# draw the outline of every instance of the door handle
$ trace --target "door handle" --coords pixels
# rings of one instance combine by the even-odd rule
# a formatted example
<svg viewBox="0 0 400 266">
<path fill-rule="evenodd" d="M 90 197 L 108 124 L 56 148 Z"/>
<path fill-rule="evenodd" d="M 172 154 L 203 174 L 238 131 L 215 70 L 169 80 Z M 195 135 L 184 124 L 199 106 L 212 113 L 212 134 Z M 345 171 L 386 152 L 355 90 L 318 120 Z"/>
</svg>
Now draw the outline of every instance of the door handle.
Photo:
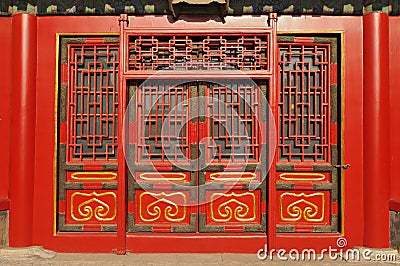
<svg viewBox="0 0 400 266">
<path fill-rule="evenodd" d="M 350 168 L 350 164 L 345 164 L 343 165 L 332 165 L 332 167 L 344 169 L 346 169 Z"/>
</svg>

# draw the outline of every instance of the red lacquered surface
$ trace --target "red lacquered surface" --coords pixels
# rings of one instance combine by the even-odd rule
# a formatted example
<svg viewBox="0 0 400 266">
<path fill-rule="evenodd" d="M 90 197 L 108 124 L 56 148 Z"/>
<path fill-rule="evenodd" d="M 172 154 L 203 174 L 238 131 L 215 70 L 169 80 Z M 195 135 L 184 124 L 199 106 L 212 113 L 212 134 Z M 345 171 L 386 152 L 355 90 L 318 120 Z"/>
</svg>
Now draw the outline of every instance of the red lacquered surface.
<svg viewBox="0 0 400 266">
<path fill-rule="evenodd" d="M 110 33 L 119 31 L 118 17 L 37 17 L 38 35 L 37 77 L 36 86 L 37 96 L 36 103 L 36 120 L 35 161 L 34 175 L 35 193 L 33 202 L 33 244 L 60 251 L 91 252 L 110 252 L 117 247 L 120 254 L 125 251 L 125 239 L 133 252 L 216 252 L 244 252 L 252 253 L 263 247 L 266 240 L 265 234 L 244 235 L 240 237 L 229 235 L 174 235 L 146 234 L 126 235 L 124 227 L 126 204 L 118 205 L 118 237 L 118 246 L 115 233 L 59 233 L 54 236 L 54 160 L 55 120 L 54 116 L 56 83 L 56 33 L 67 33 L 76 35 L 80 33 Z M 278 22 L 278 30 L 283 31 L 305 32 L 338 31 L 343 32 L 344 44 L 343 51 L 344 77 L 343 81 L 344 93 L 343 101 L 344 115 L 344 162 L 352 164 L 342 177 L 343 203 L 339 208 L 343 218 L 341 234 L 275 234 L 275 218 L 271 216 L 277 211 L 274 204 L 275 194 L 270 192 L 268 211 L 270 225 L 268 235 L 270 248 L 310 248 L 310 244 L 318 250 L 330 245 L 334 246 L 338 237 L 344 235 L 348 241 L 348 246 L 363 245 L 364 225 L 359 223 L 364 220 L 362 187 L 364 170 L 363 161 L 363 134 L 360 130 L 363 126 L 363 79 L 361 74 L 363 70 L 363 44 L 362 39 L 363 19 L 359 17 L 302 17 L 280 16 Z M 119 171 L 119 191 L 122 201 L 125 201 L 125 180 L 123 170 Z M 393 29 L 391 35 L 392 46 L 396 48 L 397 34 Z M 5 25 L 11 25 L 12 19 L 18 22 L 19 18 L 1 18 Z M 11 43 L 3 42 L 1 47 L 7 51 L 11 50 Z M 399 158 L 394 151 L 392 173 L 395 172 L 395 161 Z M 4 84 L 7 85 L 7 73 L 11 74 L 9 70 L 4 70 Z M 400 23 L 398 18 L 390 18 L 394 26 Z M 11 62 L 11 56 L 4 52 L 6 62 Z M 154 27 L 162 25 L 157 19 L 153 19 Z M 12 34 L 4 26 L 1 34 Z M 391 100 L 393 111 L 396 106 L 394 96 Z M 1 132 L 4 146 L 7 133 Z M 10 243 L 19 239 L 10 234 Z M 392 80 L 392 96 L 397 94 Z M 7 189 L 0 185 L 0 193 L 6 193 Z M 398 49 L 391 49 L 391 54 L 396 55 Z M 395 132 L 398 124 L 393 125 L 391 131 Z M 5 100 L 0 110 L 8 106 Z M 396 73 L 396 67 L 390 69 L 391 73 Z M 395 111 L 391 119 L 396 121 Z M 23 193 L 23 188 L 17 187 L 18 191 Z M 7 90 L 2 92 L 7 98 Z M 17 38 L 17 29 L 13 38 Z M 393 66 L 398 61 L 392 60 Z M 1 176 L 0 183 L 5 178 Z M 392 194 L 397 192 L 393 189 Z"/>
<path fill-rule="evenodd" d="M 37 29 L 36 24 L 36 16 L 25 14 L 18 14 L 13 17 L 12 22 L 12 41 L 13 45 L 12 78 L 12 93 L 11 112 L 13 119 L 11 120 L 10 161 L 10 191 L 9 195 L 11 200 L 10 222 L 9 237 L 10 246 L 15 247 L 22 247 L 32 245 L 33 223 L 33 204 L 34 182 L 35 154 L 35 141 L 36 89 L 36 33 Z"/>
<path fill-rule="evenodd" d="M 9 163 L 10 125 L 10 108 L 11 86 L 11 68 L 10 70 L 12 52 L 11 54 L 12 40 L 11 36 L 12 30 L 12 20 L 7 17 L 2 17 L 0 20 L 0 37 L 2 41 L 0 43 L 0 51 L 2 51 L 3 56 L 0 57 L 0 69 L 2 80 L 2 88 L 0 91 L 0 98 L 2 99 L 2 103 L 0 106 L 0 126 L 3 130 L 0 131 L 0 148 L 3 152 L 0 153 L 0 197 L 8 197 L 9 189 Z"/>
<path fill-rule="evenodd" d="M 400 138 L 398 137 L 400 130 L 400 109 L 398 105 L 400 99 L 400 91 L 398 88 L 398 75 L 400 72 L 400 64 L 398 63 L 400 59 L 400 42 L 400 31 L 398 30 L 400 26 L 400 17 L 389 17 L 389 62 L 390 102 L 390 150 L 391 158 L 390 174 L 391 178 L 390 189 L 390 194 L 391 198 L 396 200 L 400 199 L 400 179 L 398 173 L 399 172 L 398 167 L 400 164 Z"/>
<path fill-rule="evenodd" d="M 315 249 L 320 250 L 330 245 L 335 248 L 337 238 L 344 236 L 348 242 L 348 247 L 363 245 L 363 224 L 359 224 L 364 218 L 363 207 L 363 192 L 361 188 L 363 172 L 363 135 L 360 129 L 363 125 L 362 101 L 363 87 L 362 71 L 363 65 L 362 56 L 363 50 L 362 41 L 362 17 L 333 17 L 328 16 L 320 17 L 303 16 L 303 17 L 280 16 L 278 20 L 278 32 L 322 34 L 335 32 L 342 35 L 343 41 L 342 53 L 343 57 L 343 76 L 338 78 L 342 83 L 343 135 L 338 137 L 338 142 L 342 139 L 344 143 L 343 156 L 342 161 L 351 164 L 350 168 L 345 170 L 341 178 L 342 203 L 339 207 L 339 214 L 343 217 L 340 226 L 341 233 L 335 234 L 276 234 L 273 228 L 269 228 L 269 247 L 274 248 L 283 248 L 287 249 L 296 248 L 309 248 L 311 244 Z M 269 205 L 268 211 L 276 213 L 275 207 Z M 270 202 L 274 199 L 270 197 Z"/>
<path fill-rule="evenodd" d="M 368 247 L 379 248 L 384 248 L 389 247 L 389 208 L 388 204 L 390 189 L 390 165 L 389 160 L 390 156 L 389 135 L 389 75 L 388 71 L 389 61 L 389 19 L 387 15 L 383 13 L 371 13 L 363 17 L 364 71 L 364 110 L 363 117 L 364 127 L 363 131 L 364 143 L 364 208 L 365 215 L 364 240 L 364 245 Z"/>
</svg>

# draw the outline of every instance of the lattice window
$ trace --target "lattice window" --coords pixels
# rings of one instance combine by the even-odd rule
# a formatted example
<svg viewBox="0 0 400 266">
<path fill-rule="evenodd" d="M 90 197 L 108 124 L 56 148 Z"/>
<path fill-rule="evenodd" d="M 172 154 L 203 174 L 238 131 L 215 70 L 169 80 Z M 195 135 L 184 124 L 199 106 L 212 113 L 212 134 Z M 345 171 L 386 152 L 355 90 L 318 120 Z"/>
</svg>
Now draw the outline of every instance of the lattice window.
<svg viewBox="0 0 400 266">
<path fill-rule="evenodd" d="M 209 126 L 209 136 L 207 146 L 207 161 L 211 161 L 215 160 L 219 162 L 227 161 L 240 162 L 258 161 L 260 154 L 260 133 L 259 122 L 257 119 L 256 113 L 260 106 L 259 102 L 259 89 L 251 82 L 237 80 L 226 86 L 208 82 L 206 91 L 208 92 L 206 111 L 206 116 L 210 119 Z"/>
<path fill-rule="evenodd" d="M 128 70 L 138 71 L 161 70 L 207 70 L 238 69 L 243 71 L 248 70 L 269 70 L 269 47 L 271 40 L 271 34 L 267 34 L 258 36 L 251 35 L 233 36 L 224 35 L 190 36 L 186 35 L 180 36 L 130 36 L 129 41 L 129 48 Z"/>
<path fill-rule="evenodd" d="M 189 120 L 189 112 L 190 108 L 188 84 L 183 84 L 175 86 L 170 85 L 161 81 L 147 81 L 146 84 L 141 86 L 137 93 L 138 116 L 139 120 L 138 157 L 139 161 L 154 160 L 163 162 L 174 161 L 181 161 L 189 159 L 189 135 L 187 123 Z"/>
<path fill-rule="evenodd" d="M 117 145 L 118 125 L 117 121 L 118 107 L 118 44 L 104 44 L 100 45 L 86 44 L 68 44 L 68 69 L 69 73 L 68 94 L 68 106 L 67 110 L 68 126 L 67 157 L 69 161 L 85 161 L 89 160 L 98 161 L 103 161 L 116 160 L 117 156 Z"/>
<path fill-rule="evenodd" d="M 329 44 L 304 44 L 287 43 L 279 45 L 280 57 L 280 74 L 279 119 L 279 158 L 281 162 L 304 162 L 308 161 L 315 162 L 329 162 L 330 154 L 329 138 L 330 128 L 330 48 Z"/>
<path fill-rule="evenodd" d="M 79 232 L 83 231 L 102 232 L 115 232 L 117 228 L 117 190 L 119 178 L 118 171 L 117 149 L 118 145 L 118 90 L 119 38 L 111 36 L 61 36 L 59 40 L 60 44 L 60 58 L 59 117 L 58 131 L 59 135 L 58 153 L 57 202 L 57 230 L 63 232 Z"/>
</svg>

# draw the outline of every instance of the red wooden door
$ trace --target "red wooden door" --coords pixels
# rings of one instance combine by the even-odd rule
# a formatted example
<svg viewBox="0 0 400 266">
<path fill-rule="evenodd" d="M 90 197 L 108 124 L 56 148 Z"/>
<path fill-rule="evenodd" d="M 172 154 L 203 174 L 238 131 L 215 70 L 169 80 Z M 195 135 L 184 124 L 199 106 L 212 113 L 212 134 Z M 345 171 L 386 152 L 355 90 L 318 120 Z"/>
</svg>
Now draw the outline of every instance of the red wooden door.
<svg viewBox="0 0 400 266">
<path fill-rule="evenodd" d="M 119 143 L 118 136 L 118 100 L 119 96 L 118 83 L 118 42 L 119 38 L 85 38 L 63 37 L 61 41 L 61 70 L 59 133 L 58 162 L 58 174 L 57 185 L 58 191 L 56 228 L 58 232 L 77 232 L 88 231 L 101 233 L 106 232 L 115 232 L 117 228 L 117 185 L 119 181 L 117 152 Z"/>
<path fill-rule="evenodd" d="M 276 210 L 276 233 L 290 233 L 304 232 L 313 233 L 333 233 L 339 231 L 339 209 L 340 168 L 347 168 L 340 164 L 340 131 L 340 108 L 337 76 L 338 52 L 337 38 L 333 36 L 317 37 L 305 37 L 281 36 L 279 44 L 280 89 L 277 93 L 278 121 L 278 128 L 279 136 L 276 160 Z"/>
<path fill-rule="evenodd" d="M 129 85 L 134 88 L 134 94 L 128 109 L 130 125 L 128 132 L 129 138 L 128 154 L 132 156 L 127 159 L 129 169 L 128 190 L 128 232 L 196 232 L 197 211 L 196 206 L 197 193 L 196 189 L 197 181 L 197 165 L 192 159 L 197 154 L 196 147 L 198 132 L 198 126 L 195 121 L 191 121 L 190 117 L 196 110 L 196 103 L 191 100 L 197 93 L 192 84 L 179 84 L 175 86 L 163 80 L 154 80 L 143 83 L 140 87 L 138 82 Z"/>
<path fill-rule="evenodd" d="M 61 39 L 60 135 L 57 195 L 57 217 L 55 229 L 60 233 L 90 231 L 97 236 L 115 237 L 118 252 L 133 251 L 150 251 L 152 245 L 144 244 L 142 250 L 138 244 L 167 234 L 167 239 L 202 238 L 203 243 L 216 236 L 221 236 L 217 241 L 227 246 L 227 251 L 256 251 L 265 244 L 267 227 L 266 221 L 268 185 L 266 179 L 269 161 L 267 155 L 267 95 L 274 86 L 275 45 L 275 21 L 263 16 L 253 26 L 234 21 L 226 25 L 215 23 L 204 26 L 194 23 L 188 32 L 179 23 L 160 30 L 153 25 L 131 28 L 122 26 L 120 38 L 102 37 L 74 38 L 66 37 Z M 159 251 L 192 251 L 179 242 L 181 249 L 165 247 Z M 215 245 L 195 249 L 212 252 Z"/>
<path fill-rule="evenodd" d="M 139 86 L 133 84 L 135 95 L 129 107 L 130 126 L 128 134 L 129 143 L 127 154 L 131 155 L 128 164 L 130 172 L 128 194 L 129 205 L 128 232 L 266 232 L 266 190 L 262 183 L 262 176 L 265 172 L 265 163 L 266 155 L 262 156 L 262 149 L 266 147 L 261 132 L 265 127 L 265 121 L 259 121 L 259 112 L 260 98 L 265 97 L 257 84 L 250 80 L 234 80 L 215 82 L 189 82 L 181 84 L 164 80 L 151 80 L 143 83 Z M 254 189 L 249 190 L 250 183 Z"/>
<path fill-rule="evenodd" d="M 128 167 L 127 196 L 128 207 L 127 224 L 127 249 L 134 248 L 135 242 L 129 241 L 146 232 L 158 236 L 162 233 L 178 240 L 184 235 L 195 237 L 233 234 L 262 234 L 264 244 L 267 230 L 267 183 L 266 179 L 268 166 L 267 149 L 267 95 L 274 86 L 275 65 L 275 20 L 262 19 L 255 25 L 209 23 L 203 24 L 180 22 L 166 26 L 153 21 L 149 24 L 137 18 L 121 16 L 120 86 L 129 90 L 129 101 L 125 124 L 125 155 Z"/>
</svg>

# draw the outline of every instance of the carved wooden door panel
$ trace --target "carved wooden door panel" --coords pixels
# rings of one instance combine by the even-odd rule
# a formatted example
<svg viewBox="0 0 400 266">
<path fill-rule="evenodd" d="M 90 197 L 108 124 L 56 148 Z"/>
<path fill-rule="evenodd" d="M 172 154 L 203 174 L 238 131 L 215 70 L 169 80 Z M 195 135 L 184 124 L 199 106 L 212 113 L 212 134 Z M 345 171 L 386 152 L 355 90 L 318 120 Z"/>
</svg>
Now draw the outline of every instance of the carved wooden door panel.
<svg viewBox="0 0 400 266">
<path fill-rule="evenodd" d="M 164 22 L 160 20 L 149 21 L 126 15 L 120 16 L 120 54 L 119 85 L 128 91 L 126 103 L 128 107 L 124 130 L 124 145 L 126 161 L 129 170 L 126 175 L 120 167 L 119 174 L 127 177 L 126 188 L 127 216 L 126 222 L 127 246 L 133 245 L 145 232 L 152 233 L 157 238 L 163 233 L 174 239 L 197 236 L 206 237 L 220 233 L 246 233 L 249 238 L 257 234 L 264 242 L 267 229 L 267 202 L 269 185 L 267 179 L 268 166 L 272 158 L 268 151 L 268 142 L 274 137 L 268 135 L 271 112 L 267 103 L 270 93 L 276 85 L 276 15 L 257 18 L 252 25 L 234 18 L 227 23 L 212 21 L 201 23 L 188 21 Z"/>
<path fill-rule="evenodd" d="M 261 131 L 266 122 L 259 121 L 259 113 L 260 97 L 265 97 L 257 84 L 248 80 L 235 80 L 215 82 L 190 82 L 173 84 L 164 80 L 151 80 L 140 84 L 134 81 L 130 86 L 134 100 L 129 109 L 130 124 L 129 129 L 129 144 L 128 153 L 130 157 L 128 164 L 130 171 L 128 191 L 128 232 L 266 232 L 266 190 L 261 183 L 262 169 L 257 168 L 265 157 L 261 157 L 264 146 Z M 250 182 L 254 189 L 249 190 Z"/>
<path fill-rule="evenodd" d="M 306 37 L 280 36 L 279 43 L 280 88 L 277 96 L 278 114 L 279 118 L 278 129 L 279 134 L 278 149 L 276 161 L 276 200 L 277 204 L 276 229 L 278 233 L 312 232 L 317 233 L 338 232 L 340 172 L 340 138 L 340 128 L 338 124 L 340 112 L 337 75 L 338 69 L 338 49 L 336 37 Z"/>
<path fill-rule="evenodd" d="M 265 128 L 265 118 L 260 117 L 262 104 L 265 100 L 265 84 L 261 82 L 256 83 L 249 79 L 199 83 L 199 94 L 204 96 L 204 103 L 199 106 L 200 113 L 199 118 L 199 149 L 201 156 L 199 162 L 199 201 L 200 205 L 199 224 L 199 232 L 266 232 L 266 184 L 262 183 L 266 174 L 265 170 L 267 166 L 265 152 L 266 148 L 265 137 L 262 133 Z"/>
<path fill-rule="evenodd" d="M 139 87 L 139 82 L 133 82 L 130 86 L 133 98 L 129 106 L 130 118 L 128 157 L 129 175 L 128 184 L 128 232 L 196 232 L 197 206 L 197 180 L 196 163 L 192 160 L 197 154 L 196 146 L 198 129 L 196 122 L 192 122 L 190 118 L 196 110 L 196 103 L 190 99 L 196 95 L 196 86 L 192 84 L 179 84 L 175 86 L 162 80 L 147 81 Z"/>
<path fill-rule="evenodd" d="M 119 145 L 118 134 L 118 107 L 119 103 L 118 76 L 119 54 L 119 38 L 99 37 L 78 38 L 74 37 L 61 37 L 60 64 L 61 68 L 60 79 L 59 119 L 58 172 L 57 186 L 58 190 L 57 201 L 57 213 L 55 230 L 62 232 L 77 231 L 117 232 L 117 201 L 118 165 L 117 150 Z"/>
</svg>

